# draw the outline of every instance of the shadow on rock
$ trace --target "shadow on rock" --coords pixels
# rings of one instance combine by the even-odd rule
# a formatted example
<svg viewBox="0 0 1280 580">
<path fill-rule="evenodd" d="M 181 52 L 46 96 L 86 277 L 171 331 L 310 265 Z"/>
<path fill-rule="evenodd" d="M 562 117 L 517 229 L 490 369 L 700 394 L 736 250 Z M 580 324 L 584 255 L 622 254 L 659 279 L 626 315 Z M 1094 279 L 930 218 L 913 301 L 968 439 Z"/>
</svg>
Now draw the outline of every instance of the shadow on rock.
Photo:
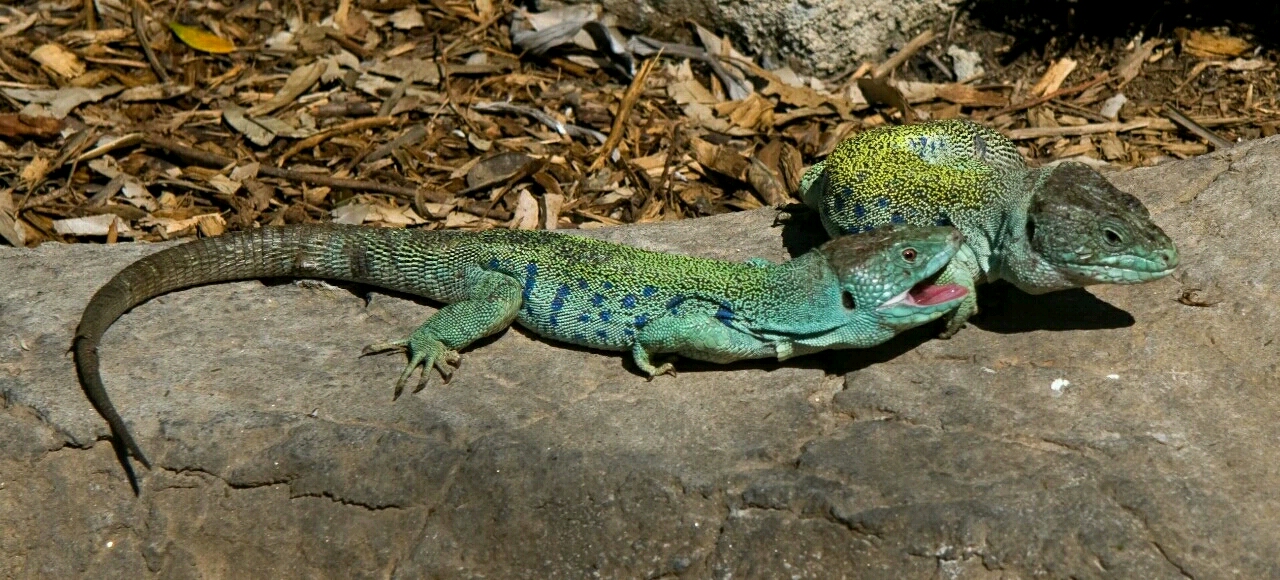
<svg viewBox="0 0 1280 580">
<path fill-rule="evenodd" d="M 783 244 L 792 259 L 820 246 L 829 239 L 823 228 L 818 213 L 801 204 L 791 204 L 778 209 L 780 212 L 774 223 L 775 226 L 781 225 L 782 238 Z"/>
<path fill-rule="evenodd" d="M 1082 288 L 1053 292 L 1041 295 L 1032 295 L 1022 292 L 1006 282 L 996 282 L 978 287 L 979 314 L 969 321 L 974 325 L 990 332 L 1006 334 L 1043 330 L 1055 331 L 1112 329 L 1132 326 L 1136 321 L 1129 313 L 1097 298 Z"/>
<path fill-rule="evenodd" d="M 781 368 L 817 369 L 833 375 L 843 375 L 894 359 L 932 339 L 942 330 L 942 325 L 928 324 L 903 333 L 880 345 L 864 349 L 830 350 L 782 361 L 774 359 L 753 359 L 724 364 L 717 364 L 680 357 L 675 360 L 677 371 L 682 374 L 734 370 L 759 370 L 770 371 Z M 627 365 L 629 370 L 638 373 L 628 356 Z"/>
</svg>

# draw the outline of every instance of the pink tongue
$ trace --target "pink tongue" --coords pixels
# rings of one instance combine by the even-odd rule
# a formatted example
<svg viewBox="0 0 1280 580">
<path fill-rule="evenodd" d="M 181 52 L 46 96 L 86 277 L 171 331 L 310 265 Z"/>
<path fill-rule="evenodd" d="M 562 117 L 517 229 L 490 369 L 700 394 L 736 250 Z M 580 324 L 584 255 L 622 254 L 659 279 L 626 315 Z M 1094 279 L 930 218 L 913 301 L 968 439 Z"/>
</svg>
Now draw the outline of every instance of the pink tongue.
<svg viewBox="0 0 1280 580">
<path fill-rule="evenodd" d="M 909 291 L 909 296 L 917 305 L 928 306 L 938 304 L 957 298 L 964 296 L 967 291 L 963 286 L 953 284 L 939 285 L 933 285 L 918 285 Z"/>
</svg>

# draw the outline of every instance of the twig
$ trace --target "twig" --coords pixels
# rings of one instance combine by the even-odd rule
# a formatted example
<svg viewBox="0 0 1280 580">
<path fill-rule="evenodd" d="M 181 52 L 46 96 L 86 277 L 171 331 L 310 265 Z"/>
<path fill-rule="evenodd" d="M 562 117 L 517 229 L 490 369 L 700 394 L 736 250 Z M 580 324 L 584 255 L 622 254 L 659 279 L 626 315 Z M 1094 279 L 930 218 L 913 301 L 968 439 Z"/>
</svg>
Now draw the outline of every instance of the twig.
<svg viewBox="0 0 1280 580">
<path fill-rule="evenodd" d="M 607 141 L 607 136 L 595 130 L 561 122 L 549 114 L 531 107 L 502 102 L 480 102 L 472 105 L 472 110 L 484 112 L 494 111 L 499 112 L 510 112 L 528 116 L 540 122 L 560 134 L 568 136 L 591 137 L 603 144 Z"/>
<path fill-rule="evenodd" d="M 324 174 L 297 171 L 262 165 L 259 169 L 259 174 L 298 182 L 349 190 L 391 194 L 413 199 L 417 188 L 398 186 L 363 180 L 334 178 Z M 232 158 L 196 149 L 165 138 L 154 136 L 145 136 L 144 145 L 163 150 L 200 165 L 208 167 L 221 168 L 233 165 L 237 162 Z"/>
<path fill-rule="evenodd" d="M 879 78 L 886 76 L 935 38 L 936 34 L 932 29 L 927 29 L 910 40 L 902 49 L 875 68 L 873 76 Z"/>
<path fill-rule="evenodd" d="M 602 146 L 600 154 L 588 169 L 587 173 L 593 172 L 601 168 L 609 157 L 614 148 L 621 142 L 625 132 L 625 128 L 631 112 L 643 90 L 646 79 L 662 54 L 660 53 L 644 62 L 624 94 L 620 104 L 608 137 Z"/>
<path fill-rule="evenodd" d="M 277 166 L 283 166 L 286 161 L 293 156 L 309 148 L 317 146 L 333 137 L 370 128 L 382 127 L 394 124 L 397 120 L 393 117 L 369 117 L 355 120 L 329 128 L 317 134 L 300 141 L 284 152 L 277 161 Z"/>
<path fill-rule="evenodd" d="M 141 0 L 134 0 L 132 12 L 132 22 L 136 36 L 153 70 L 162 84 L 167 84 L 171 83 L 171 79 L 156 56 L 150 44 L 145 28 L 145 24 L 143 20 L 142 4 Z"/>
<path fill-rule="evenodd" d="M 1045 103 L 1060 97 L 1082 92 L 1112 78 L 1108 72 L 1103 72 L 1092 79 L 1078 85 L 1058 90 L 1037 98 L 1022 102 L 982 115 L 981 119 L 991 119 L 1004 114 L 1016 112 Z"/>
<path fill-rule="evenodd" d="M 345 49 L 362 59 L 366 59 L 372 56 L 364 47 L 353 40 L 340 31 L 334 28 L 324 27 L 323 29 L 326 37 L 336 42 Z"/>
<path fill-rule="evenodd" d="M 1234 144 L 1218 135 L 1201 124 L 1193 120 L 1178 109 L 1172 103 L 1164 103 L 1164 113 L 1172 121 L 1200 137 L 1208 141 L 1217 149 L 1227 149 L 1233 147 Z"/>
<path fill-rule="evenodd" d="M 1151 122 L 1147 120 L 1124 123 L 1113 122 L 1109 123 L 1098 123 L 1074 126 L 1027 128 L 1007 131 L 1007 135 L 1010 139 L 1017 140 L 1034 139 L 1042 137 L 1069 136 L 1076 136 L 1101 133 L 1116 132 L 1125 132 L 1147 127 Z"/>
<path fill-rule="evenodd" d="M 327 175 L 289 170 L 268 166 L 260 166 L 258 173 L 266 176 L 279 178 L 291 181 L 354 191 L 389 194 L 412 202 L 417 199 L 419 191 L 417 188 L 392 185 L 364 180 L 334 178 Z M 192 148 L 171 140 L 154 136 L 146 136 L 142 142 L 147 146 L 166 151 L 202 166 L 222 168 L 237 163 L 232 158 Z M 486 207 L 481 203 L 469 200 L 457 200 L 455 207 L 465 213 L 488 218 L 502 220 L 511 220 L 511 212 L 505 210 Z"/>
</svg>

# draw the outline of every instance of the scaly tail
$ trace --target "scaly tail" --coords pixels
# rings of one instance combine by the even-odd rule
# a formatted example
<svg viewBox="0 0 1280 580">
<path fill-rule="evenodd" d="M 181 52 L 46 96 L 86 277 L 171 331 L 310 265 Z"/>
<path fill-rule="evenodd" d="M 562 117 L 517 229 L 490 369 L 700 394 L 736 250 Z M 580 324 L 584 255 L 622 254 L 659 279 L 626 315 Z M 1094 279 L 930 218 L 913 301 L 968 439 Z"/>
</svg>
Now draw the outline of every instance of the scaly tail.
<svg viewBox="0 0 1280 580">
<path fill-rule="evenodd" d="M 146 256 L 123 269 L 95 294 L 86 307 L 72 346 L 78 375 L 88 399 L 108 423 L 115 439 L 148 469 L 151 465 L 111 402 L 100 377 L 97 349 L 105 332 L 116 319 L 134 307 L 154 297 L 183 288 L 229 281 L 279 277 L 317 278 L 365 283 L 393 290 L 428 296 L 421 274 L 426 247 L 439 251 L 440 243 L 451 236 L 447 233 L 324 224 L 265 228 L 194 241 Z M 416 246 L 414 264 L 404 263 L 394 257 L 407 246 Z"/>
</svg>

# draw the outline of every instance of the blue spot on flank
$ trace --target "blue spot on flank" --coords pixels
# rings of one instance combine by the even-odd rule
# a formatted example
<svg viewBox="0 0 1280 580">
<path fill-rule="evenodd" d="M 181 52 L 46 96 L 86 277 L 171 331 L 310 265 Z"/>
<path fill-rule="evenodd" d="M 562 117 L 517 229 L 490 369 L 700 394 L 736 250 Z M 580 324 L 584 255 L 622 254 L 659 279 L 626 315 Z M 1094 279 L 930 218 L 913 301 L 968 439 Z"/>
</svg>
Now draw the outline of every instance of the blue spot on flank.
<svg viewBox="0 0 1280 580">
<path fill-rule="evenodd" d="M 593 305 L 598 307 L 603 305 L 605 298 L 602 294 L 597 293 L 592 297 L 591 302 Z"/>
<path fill-rule="evenodd" d="M 894 212 L 891 217 L 891 222 L 896 224 L 900 224 L 905 223 L 905 219 L 903 215 L 899 212 Z"/>
<path fill-rule="evenodd" d="M 953 225 L 949 217 L 945 214 L 940 214 L 935 220 L 935 225 L 940 226 L 948 226 Z"/>
<path fill-rule="evenodd" d="M 845 228 L 845 233 L 850 235 L 873 231 L 872 230 L 874 229 L 870 226 L 865 226 L 853 225 Z"/>
<path fill-rule="evenodd" d="M 642 290 L 642 296 L 647 298 L 655 295 L 658 291 L 656 287 L 645 285 Z"/>
<path fill-rule="evenodd" d="M 715 318 L 719 320 L 726 325 L 730 325 L 734 314 L 729 303 L 722 303 L 715 314 Z"/>
<path fill-rule="evenodd" d="M 856 218 L 863 218 L 866 213 L 866 209 L 860 202 L 853 207 L 853 212 Z"/>
<path fill-rule="evenodd" d="M 565 302 L 565 298 L 569 295 L 570 290 L 567 284 L 562 284 L 557 290 L 555 295 L 550 305 L 551 312 L 557 312 L 563 309 Z"/>
<path fill-rule="evenodd" d="M 500 266 L 499 262 L 495 257 L 488 262 L 488 269 L 493 270 L 497 270 Z"/>
<path fill-rule="evenodd" d="M 551 315 L 548 320 L 549 327 L 550 326 L 554 327 L 558 326 L 558 320 L 556 315 Z"/>
<path fill-rule="evenodd" d="M 611 311 L 601 311 L 599 314 L 600 320 L 604 322 L 609 322 L 611 318 Z"/>
<path fill-rule="evenodd" d="M 685 301 L 685 296 L 681 295 L 676 295 L 671 298 L 666 304 L 665 308 L 669 310 L 673 310 Z"/>
<path fill-rule="evenodd" d="M 634 331 L 628 328 L 626 328 L 622 330 L 624 334 L 629 337 L 633 337 L 636 333 Z"/>
<path fill-rule="evenodd" d="M 538 272 L 538 268 L 536 263 L 529 263 L 526 267 L 526 279 L 522 296 L 526 311 L 532 311 L 531 299 L 534 289 Z"/>
<path fill-rule="evenodd" d="M 585 334 L 584 336 L 581 332 L 573 334 L 573 339 L 578 342 L 585 342 Z"/>
<path fill-rule="evenodd" d="M 578 282 L 578 287 L 581 289 L 586 289 L 589 287 L 589 283 L 584 279 L 580 279 Z"/>
<path fill-rule="evenodd" d="M 882 197 L 877 199 L 877 203 L 878 207 L 883 208 L 888 207 L 889 203 L 889 199 Z"/>
<path fill-rule="evenodd" d="M 590 315 L 584 313 L 579 315 L 578 320 L 580 322 L 584 323 L 588 323 L 592 320 L 591 319 Z"/>
<path fill-rule="evenodd" d="M 909 145 L 919 154 L 923 154 L 928 149 L 929 141 L 927 137 L 923 136 L 919 136 L 909 140 Z"/>
<path fill-rule="evenodd" d="M 637 299 L 635 295 L 629 294 L 622 298 L 621 303 L 622 307 L 629 309 L 634 308 L 636 304 Z"/>
<path fill-rule="evenodd" d="M 643 315 L 636 316 L 634 321 L 634 325 L 637 329 L 642 328 L 647 324 L 648 320 L 647 315 Z"/>
<path fill-rule="evenodd" d="M 609 290 L 613 288 L 613 284 L 612 283 L 608 281 L 604 281 L 602 284 L 602 288 L 606 290 Z"/>
<path fill-rule="evenodd" d="M 597 330 L 595 335 L 602 339 L 607 338 L 607 334 L 605 330 Z"/>
<path fill-rule="evenodd" d="M 840 195 L 834 196 L 832 201 L 835 212 L 843 212 L 846 198 L 853 195 L 852 188 L 844 187 Z"/>
</svg>

